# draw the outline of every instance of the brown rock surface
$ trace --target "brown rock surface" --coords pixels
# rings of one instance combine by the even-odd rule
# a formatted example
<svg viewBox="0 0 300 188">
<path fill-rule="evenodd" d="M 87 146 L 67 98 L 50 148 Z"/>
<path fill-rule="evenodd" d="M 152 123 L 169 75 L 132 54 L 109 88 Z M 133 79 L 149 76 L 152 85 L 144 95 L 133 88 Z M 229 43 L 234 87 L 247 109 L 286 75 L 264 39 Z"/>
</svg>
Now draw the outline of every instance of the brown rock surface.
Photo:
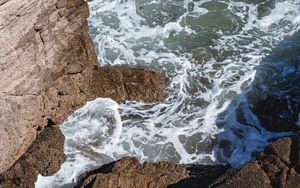
<svg viewBox="0 0 300 188">
<path fill-rule="evenodd" d="M 33 187 L 39 173 L 45 176 L 53 174 L 59 170 L 61 163 L 65 160 L 65 156 L 63 152 L 64 138 L 58 127 L 50 120 L 48 120 L 48 126 L 46 126 L 23 156 L 9 169 L 0 174 L 0 187 Z M 125 100 L 144 100 L 150 102 L 152 102 L 163 99 L 164 79 L 161 74 L 153 71 L 141 69 L 128 68 L 96 67 L 94 71 L 92 83 L 92 95 L 88 98 L 92 99 L 96 97 L 106 97 L 115 99 L 119 102 Z M 133 90 L 125 90 L 123 87 L 127 84 L 135 84 Z M 118 85 L 110 80 L 119 79 Z M 118 92 L 116 97 L 116 90 Z M 130 74 L 130 80 L 128 77 Z"/>
<path fill-rule="evenodd" d="M 214 182 L 221 176 L 229 169 L 229 166 L 219 165 L 202 165 L 196 164 L 198 165 L 188 165 L 187 169 L 189 174 L 187 178 L 181 180 L 177 183 L 168 185 L 167 188 L 205 188 L 207 187 Z"/>
<path fill-rule="evenodd" d="M 154 71 L 142 69 L 135 68 L 115 67 L 95 67 L 92 82 L 91 91 L 92 97 L 108 97 L 114 100 L 119 102 L 127 100 L 132 100 L 148 102 L 160 101 L 164 99 L 163 90 L 165 86 L 165 81 L 164 77 L 160 74 Z"/>
<path fill-rule="evenodd" d="M 168 162 L 152 163 L 148 163 L 140 164 L 136 158 L 124 158 L 116 162 L 108 164 L 97 170 L 84 175 L 80 178 L 85 179 L 77 186 L 83 188 L 91 187 L 98 188 L 114 188 L 118 187 L 123 188 L 163 188 L 170 184 L 175 183 L 179 181 L 184 178 L 186 178 L 188 174 L 186 165 L 173 164 Z"/>
<path fill-rule="evenodd" d="M 29 148 L 25 154 L 8 170 L 0 175 L 0 187 L 6 188 L 17 187 L 33 187 L 39 173 L 45 176 L 48 176 L 53 174 L 60 169 L 60 165 L 64 162 L 65 156 L 63 152 L 64 148 L 64 137 L 58 127 L 47 126 L 42 133 L 37 136 L 37 138 Z"/>
<path fill-rule="evenodd" d="M 89 37 L 87 27 L 88 7 L 85 1 L 81 0 L 0 0 L 0 39 L 1 43 L 0 52 L 0 73 L 1 77 L 0 88 L 0 172 L 2 172 L 11 166 L 26 150 L 35 139 L 38 132 L 48 123 L 53 124 L 59 124 L 76 107 L 83 105 L 86 101 L 90 92 L 89 83 L 91 79 L 93 68 L 97 61 L 92 42 Z"/>
</svg>

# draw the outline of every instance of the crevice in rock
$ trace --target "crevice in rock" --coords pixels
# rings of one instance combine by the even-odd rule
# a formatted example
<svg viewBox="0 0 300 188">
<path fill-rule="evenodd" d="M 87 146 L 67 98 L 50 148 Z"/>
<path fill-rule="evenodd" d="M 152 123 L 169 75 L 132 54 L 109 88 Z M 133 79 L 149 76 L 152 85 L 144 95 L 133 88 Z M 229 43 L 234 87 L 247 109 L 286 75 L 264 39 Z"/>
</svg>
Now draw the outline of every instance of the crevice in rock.
<svg viewBox="0 0 300 188">
<path fill-rule="evenodd" d="M 268 178 L 269 181 L 272 186 L 273 183 L 272 178 L 270 176 L 265 170 L 266 169 L 262 168 L 262 167 L 259 163 L 258 166 L 259 166 L 261 171 L 263 171 Z"/>
<path fill-rule="evenodd" d="M 126 82 L 123 81 L 123 86 L 125 90 L 126 97 L 125 98 L 130 100 L 130 93 L 127 86 Z"/>
<path fill-rule="evenodd" d="M 56 95 L 60 96 L 64 96 L 64 93 L 62 91 L 58 91 L 58 94 Z"/>
<path fill-rule="evenodd" d="M 298 134 L 292 139 L 291 154 L 290 159 L 293 167 L 295 167 L 295 171 L 299 174 L 300 174 L 300 132 L 298 132 Z"/>
<path fill-rule="evenodd" d="M 37 94 L 32 94 L 34 93 L 30 94 L 25 94 L 27 93 L 23 94 L 16 94 L 14 93 L 2 92 L 6 95 L 16 97 L 30 96 L 35 96 L 35 97 L 40 95 Z"/>
<path fill-rule="evenodd" d="M 42 38 L 42 34 L 41 31 L 42 33 L 41 29 L 38 29 L 34 28 L 34 30 L 38 33 L 40 38 L 43 45 L 45 45 L 45 41 L 43 37 Z"/>
<path fill-rule="evenodd" d="M 116 161 L 109 163 L 104 165 L 97 169 L 91 171 L 82 175 L 78 178 L 79 182 L 75 187 L 75 188 L 79 188 L 83 185 L 84 181 L 83 180 L 87 178 L 96 174 L 107 174 L 112 172 L 112 170 L 116 163 Z M 94 183 L 96 179 L 96 177 L 94 177 L 92 181 L 86 186 L 91 188 Z"/>
<path fill-rule="evenodd" d="M 0 6 L 1 6 L 8 2 L 8 0 L 2 0 L 4 1 L 0 2 Z"/>
<path fill-rule="evenodd" d="M 54 127 L 52 126 L 56 125 L 53 121 L 53 120 L 49 118 L 48 120 L 47 118 L 47 125 L 44 127 Z"/>
</svg>

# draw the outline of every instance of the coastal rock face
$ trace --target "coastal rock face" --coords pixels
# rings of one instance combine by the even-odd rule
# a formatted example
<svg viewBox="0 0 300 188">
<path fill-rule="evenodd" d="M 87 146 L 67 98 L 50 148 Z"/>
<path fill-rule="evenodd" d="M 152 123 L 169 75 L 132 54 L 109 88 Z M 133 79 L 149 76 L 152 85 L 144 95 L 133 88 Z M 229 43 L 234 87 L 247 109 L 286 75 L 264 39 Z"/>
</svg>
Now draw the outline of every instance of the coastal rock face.
<svg viewBox="0 0 300 188">
<path fill-rule="evenodd" d="M 2 172 L 10 167 L 27 149 L 35 139 L 38 132 L 42 131 L 44 126 L 61 123 L 74 108 L 83 105 L 86 101 L 90 92 L 89 84 L 91 79 L 93 68 L 97 63 L 97 60 L 93 44 L 88 34 L 87 18 L 89 13 L 87 3 L 81 0 L 0 0 L 0 39 L 1 43 L 0 54 L 0 73 L 1 77 L 0 88 L 0 172 Z"/>
<path fill-rule="evenodd" d="M 0 187 L 34 187 L 38 174 L 45 176 L 50 176 L 60 169 L 60 165 L 65 161 L 64 148 L 64 137 L 58 127 L 52 122 L 48 122 L 48 124 L 38 136 L 36 140 L 31 145 L 24 155 L 16 161 L 12 167 L 0 174 Z M 164 77 L 160 74 L 150 70 L 127 68 L 95 67 L 91 83 L 92 92 L 88 98 L 92 99 L 96 97 L 113 98 L 119 102 L 126 100 L 142 100 L 150 102 L 154 102 L 163 99 Z M 116 168 L 119 173 L 120 168 L 126 168 L 132 164 L 136 166 L 132 171 L 132 177 L 136 172 L 134 170 L 139 169 L 146 172 L 149 169 L 142 169 L 141 165 L 135 160 L 132 159 L 128 160 L 121 160 L 124 162 L 118 162 Z M 179 168 L 179 165 L 169 164 L 171 169 L 168 173 L 168 166 L 162 163 L 157 166 L 164 167 L 165 173 L 173 174 L 173 170 Z M 127 84 L 134 84 L 135 87 L 131 90 L 122 88 Z M 154 177 L 158 179 L 155 166 L 150 174 Z M 117 79 L 121 82 L 111 82 L 112 80 Z M 175 174 L 174 178 L 182 174 Z M 118 97 L 115 97 L 117 92 Z"/>
<path fill-rule="evenodd" d="M 0 187 L 6 188 L 19 187 L 34 187 L 34 184 L 39 173 L 45 176 L 52 175 L 60 169 L 60 165 L 65 161 L 65 156 L 63 152 L 64 148 L 64 137 L 58 127 L 47 126 L 42 133 L 38 135 L 36 140 L 32 144 L 24 155 L 8 170 L 4 172 L 0 175 Z"/>
<path fill-rule="evenodd" d="M 0 187 L 12 187 L 16 186 L 27 187 L 33 187 L 38 174 L 50 175 L 57 171 L 64 160 L 63 147 L 64 143 L 63 136 L 57 127 L 71 112 L 85 104 L 87 100 L 92 100 L 98 97 L 105 97 L 112 98 L 119 102 L 126 100 L 142 100 L 146 102 L 153 102 L 163 99 L 164 79 L 162 75 L 153 71 L 141 69 L 97 67 L 98 62 L 93 44 L 88 33 L 87 19 L 89 12 L 87 3 L 83 0 L 0 0 L 0 40 L 2 44 L 0 48 L 0 150 Z"/>
<path fill-rule="evenodd" d="M 256 159 L 245 165 L 237 169 L 233 169 L 229 170 L 222 176 L 212 184 L 211 183 L 210 187 L 235 187 L 240 188 L 275 187 L 280 187 L 293 188 L 300 187 L 300 134 L 299 132 L 297 138 L 282 138 L 268 146 L 264 151 L 258 155 Z"/>
<path fill-rule="evenodd" d="M 160 74 L 154 71 L 142 69 L 135 68 L 109 67 L 95 67 L 93 76 L 92 78 L 91 91 L 92 98 L 100 97 L 108 97 L 116 101 L 121 102 L 127 100 L 133 100 L 138 101 L 151 102 L 160 101 L 164 99 L 163 91 L 165 87 L 165 78 Z"/>
<path fill-rule="evenodd" d="M 106 188 L 114 188 L 118 187 L 127 188 L 165 188 L 167 185 L 178 182 L 180 180 L 186 178 L 188 174 L 186 165 L 173 164 L 168 162 L 152 163 L 148 163 L 140 164 L 136 158 L 124 158 L 120 160 L 106 165 L 101 168 L 95 171 L 82 175 L 81 179 L 83 179 L 77 187 L 84 188 L 92 187 L 97 188 L 105 187 Z"/>
</svg>

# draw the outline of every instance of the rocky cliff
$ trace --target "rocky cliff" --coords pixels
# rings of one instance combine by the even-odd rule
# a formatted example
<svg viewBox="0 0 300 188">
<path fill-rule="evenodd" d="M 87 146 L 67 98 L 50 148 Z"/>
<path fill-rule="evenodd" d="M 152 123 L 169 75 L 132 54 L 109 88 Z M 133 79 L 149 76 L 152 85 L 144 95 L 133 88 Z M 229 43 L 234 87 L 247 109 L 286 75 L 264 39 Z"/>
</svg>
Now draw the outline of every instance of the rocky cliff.
<svg viewBox="0 0 300 188">
<path fill-rule="evenodd" d="M 99 67 L 93 44 L 88 33 L 87 19 L 89 12 L 87 3 L 83 0 L 0 0 L 0 38 L 2 45 L 0 49 L 0 139 L 0 187 L 33 187 L 38 174 L 50 175 L 56 172 L 65 158 L 63 151 L 64 138 L 59 130 L 58 126 L 72 111 L 81 106 L 87 101 L 99 97 L 109 97 L 118 101 L 133 100 L 143 100 L 149 102 L 163 99 L 164 77 L 160 74 L 153 71 L 140 69 Z"/>
<path fill-rule="evenodd" d="M 89 13 L 87 4 L 82 0 L 0 0 L 0 38 L 1 42 L 0 55 L 0 73 L 1 77 L 0 88 L 0 115 L 0 172 L 4 171 L 12 165 L 27 149 L 35 139 L 38 132 L 42 131 L 46 125 L 51 125 L 60 123 L 75 108 L 84 104 L 86 101 L 90 92 L 89 83 L 91 79 L 93 67 L 98 63 L 92 42 L 88 34 L 87 19 Z"/>
</svg>

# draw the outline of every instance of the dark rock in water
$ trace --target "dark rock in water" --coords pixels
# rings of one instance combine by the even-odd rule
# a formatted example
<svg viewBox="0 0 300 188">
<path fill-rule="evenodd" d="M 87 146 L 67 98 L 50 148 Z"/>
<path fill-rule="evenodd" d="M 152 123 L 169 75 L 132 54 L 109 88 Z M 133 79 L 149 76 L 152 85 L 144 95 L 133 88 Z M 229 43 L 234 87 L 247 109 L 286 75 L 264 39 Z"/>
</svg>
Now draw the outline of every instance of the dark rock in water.
<svg viewBox="0 0 300 188">
<path fill-rule="evenodd" d="M 170 162 L 148 163 L 140 164 L 136 158 L 131 158 L 127 157 L 118 161 L 105 165 L 101 168 L 92 172 L 82 175 L 79 182 L 80 182 L 77 187 L 86 188 L 90 187 L 99 188 L 114 188 L 118 187 L 127 188 L 141 188 L 145 187 L 150 188 L 150 187 L 157 188 L 163 188 L 170 184 L 175 183 L 187 177 L 188 174 L 187 169 L 187 165 L 183 165 L 168 163 Z"/>
<path fill-rule="evenodd" d="M 165 86 L 165 81 L 164 77 L 160 74 L 154 71 L 142 69 L 135 68 L 115 67 L 95 67 L 92 82 L 91 94 L 95 97 L 107 97 L 111 98 L 116 101 L 134 100 L 138 101 L 151 102 L 160 101 L 164 99 L 163 91 Z"/>
<path fill-rule="evenodd" d="M 60 165 L 65 161 L 65 156 L 63 152 L 64 148 L 64 137 L 58 127 L 45 127 L 41 134 L 39 134 L 37 138 L 30 147 L 24 155 L 20 158 L 16 162 L 11 168 L 4 172 L 0 174 L 0 187 L 6 188 L 17 187 L 33 187 L 39 173 L 45 176 L 52 175 L 60 169 Z"/>
<path fill-rule="evenodd" d="M 296 132 L 300 130 L 300 127 L 296 124 L 298 120 L 298 114 L 300 110 L 300 100 L 295 97 L 286 96 L 272 95 L 268 95 L 263 97 L 258 97 L 252 105 L 252 109 L 255 114 L 259 119 L 261 123 L 267 130 L 275 132 L 292 131 Z"/>
<path fill-rule="evenodd" d="M 282 138 L 278 140 L 270 145 L 251 162 L 241 167 L 236 169 L 232 169 L 228 171 L 222 176 L 215 181 L 210 187 L 231 187 L 244 188 L 269 187 L 300 187 L 300 175 L 298 170 L 299 164 L 299 156 L 300 132 L 296 138 Z"/>
</svg>

